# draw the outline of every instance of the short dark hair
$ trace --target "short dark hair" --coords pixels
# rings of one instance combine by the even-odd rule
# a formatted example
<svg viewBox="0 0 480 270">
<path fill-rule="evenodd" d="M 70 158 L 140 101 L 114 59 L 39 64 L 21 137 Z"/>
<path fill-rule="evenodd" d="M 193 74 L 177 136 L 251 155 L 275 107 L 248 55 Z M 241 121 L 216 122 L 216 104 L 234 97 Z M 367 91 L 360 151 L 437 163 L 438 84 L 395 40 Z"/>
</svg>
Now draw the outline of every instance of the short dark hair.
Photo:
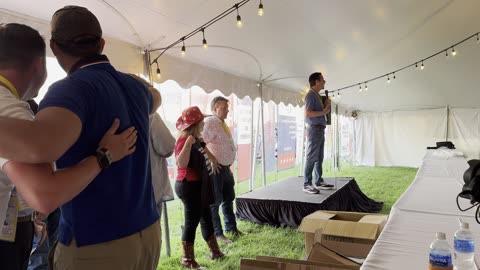
<svg viewBox="0 0 480 270">
<path fill-rule="evenodd" d="M 314 86 L 316 84 L 316 80 L 321 80 L 322 76 L 323 77 L 322 73 L 318 72 L 314 72 L 316 73 L 312 73 L 309 77 L 309 83 L 310 87 Z"/>
<path fill-rule="evenodd" d="M 38 57 L 45 57 L 46 53 L 46 46 L 44 40 L 38 31 L 26 25 L 14 23 L 7 24 L 0 24 L 0 69 L 12 68 L 17 69 L 24 68 L 32 63 L 33 60 Z"/>
<path fill-rule="evenodd" d="M 214 98 L 211 103 L 211 107 L 212 113 L 214 109 L 218 103 L 222 101 L 226 101 L 228 104 L 229 100 L 224 97 L 220 96 L 218 96 Z"/>
</svg>

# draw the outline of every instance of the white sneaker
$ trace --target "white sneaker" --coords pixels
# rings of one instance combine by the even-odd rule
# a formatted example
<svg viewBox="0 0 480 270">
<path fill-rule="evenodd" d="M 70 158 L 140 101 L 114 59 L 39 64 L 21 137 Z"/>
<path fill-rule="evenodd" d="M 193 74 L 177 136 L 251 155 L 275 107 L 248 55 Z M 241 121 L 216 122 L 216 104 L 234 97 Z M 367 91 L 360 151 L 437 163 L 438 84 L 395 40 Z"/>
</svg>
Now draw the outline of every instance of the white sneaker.
<svg viewBox="0 0 480 270">
<path fill-rule="evenodd" d="M 311 185 L 308 185 L 303 187 L 303 192 L 311 194 L 316 194 L 320 193 L 320 191 Z"/>
<path fill-rule="evenodd" d="M 326 190 L 330 190 L 334 189 L 334 186 L 325 182 L 320 182 L 317 186 L 316 184 L 316 188 L 319 189 Z"/>
</svg>

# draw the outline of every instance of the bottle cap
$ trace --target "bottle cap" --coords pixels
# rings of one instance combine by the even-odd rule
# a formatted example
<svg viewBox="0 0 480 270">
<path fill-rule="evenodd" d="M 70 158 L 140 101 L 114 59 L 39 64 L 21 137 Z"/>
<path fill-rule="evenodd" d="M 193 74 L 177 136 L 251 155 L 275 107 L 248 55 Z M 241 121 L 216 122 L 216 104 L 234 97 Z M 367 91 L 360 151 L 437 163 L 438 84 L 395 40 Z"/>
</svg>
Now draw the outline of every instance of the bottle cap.
<svg viewBox="0 0 480 270">
<path fill-rule="evenodd" d="M 436 238 L 439 240 L 446 240 L 446 236 L 444 232 L 437 232 L 436 234 Z"/>
</svg>

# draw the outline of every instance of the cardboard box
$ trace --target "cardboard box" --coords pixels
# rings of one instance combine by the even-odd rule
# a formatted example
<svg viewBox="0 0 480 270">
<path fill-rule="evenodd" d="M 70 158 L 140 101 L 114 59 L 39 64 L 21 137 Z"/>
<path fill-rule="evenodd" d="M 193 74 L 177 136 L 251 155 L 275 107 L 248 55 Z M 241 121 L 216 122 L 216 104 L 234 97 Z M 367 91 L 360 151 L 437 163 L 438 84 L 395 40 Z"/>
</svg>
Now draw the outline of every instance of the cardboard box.
<svg viewBox="0 0 480 270">
<path fill-rule="evenodd" d="M 240 266 L 240 270 L 356 270 L 360 268 L 352 268 L 349 266 L 337 266 L 328 264 L 320 263 L 311 263 L 304 261 L 298 261 L 304 263 L 286 262 L 282 262 L 268 261 L 245 259 L 241 259 Z"/>
<path fill-rule="evenodd" d="M 308 255 L 307 260 L 313 262 L 318 262 L 334 264 L 338 265 L 355 266 L 359 268 L 361 264 L 346 257 L 324 246 L 320 243 L 315 243 L 311 250 L 310 254 Z"/>
<path fill-rule="evenodd" d="M 305 241 L 305 253 L 308 257 L 313 247 L 315 236 L 315 232 L 320 229 L 321 231 L 321 236 L 318 240 L 323 246 L 343 255 L 348 257 L 365 258 L 368 254 L 383 228 L 387 220 L 387 215 L 352 212 L 328 211 L 317 211 L 303 218 L 298 230 L 304 233 Z"/>
<path fill-rule="evenodd" d="M 341 267 L 341 269 L 359 270 L 360 269 L 360 265 L 355 263 L 347 264 L 334 260 L 327 261 L 323 262 L 310 261 L 302 260 L 289 259 L 276 257 L 264 256 L 258 256 L 257 255 L 256 260 L 261 261 L 267 261 L 278 262 L 294 264 L 304 265 L 317 266 L 321 266 L 326 267 L 324 266 L 333 267 Z"/>
</svg>

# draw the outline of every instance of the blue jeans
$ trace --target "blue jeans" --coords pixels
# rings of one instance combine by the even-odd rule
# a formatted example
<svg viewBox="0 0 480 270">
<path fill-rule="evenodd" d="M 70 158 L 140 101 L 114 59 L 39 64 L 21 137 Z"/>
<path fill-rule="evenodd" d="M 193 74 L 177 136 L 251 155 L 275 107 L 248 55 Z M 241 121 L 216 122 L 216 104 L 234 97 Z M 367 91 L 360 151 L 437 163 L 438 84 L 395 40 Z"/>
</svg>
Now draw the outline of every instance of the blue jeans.
<svg viewBox="0 0 480 270">
<path fill-rule="evenodd" d="M 323 170 L 322 165 L 324 157 L 325 131 L 325 127 L 316 125 L 308 125 L 307 130 L 307 146 L 306 161 L 304 175 L 304 186 L 308 185 L 312 185 L 312 175 L 313 169 L 315 172 L 315 183 L 318 184 L 323 182 Z"/>
<path fill-rule="evenodd" d="M 232 232 L 237 230 L 236 218 L 233 209 L 233 202 L 235 198 L 234 186 L 235 182 L 234 178 L 229 166 L 220 165 L 220 172 L 213 176 L 213 183 L 215 194 L 215 203 L 210 206 L 212 215 L 212 219 L 214 227 L 215 235 L 218 236 L 223 235 L 222 223 L 219 214 L 219 209 L 221 204 L 224 219 L 225 227 L 225 232 Z"/>
<path fill-rule="evenodd" d="M 56 241 L 58 232 L 58 228 L 60 217 L 60 210 L 58 207 L 55 211 L 50 214 L 44 221 L 47 225 L 47 232 L 48 238 L 34 251 L 30 257 L 29 261 L 28 270 L 48 270 L 48 254 L 50 249 Z"/>
</svg>

